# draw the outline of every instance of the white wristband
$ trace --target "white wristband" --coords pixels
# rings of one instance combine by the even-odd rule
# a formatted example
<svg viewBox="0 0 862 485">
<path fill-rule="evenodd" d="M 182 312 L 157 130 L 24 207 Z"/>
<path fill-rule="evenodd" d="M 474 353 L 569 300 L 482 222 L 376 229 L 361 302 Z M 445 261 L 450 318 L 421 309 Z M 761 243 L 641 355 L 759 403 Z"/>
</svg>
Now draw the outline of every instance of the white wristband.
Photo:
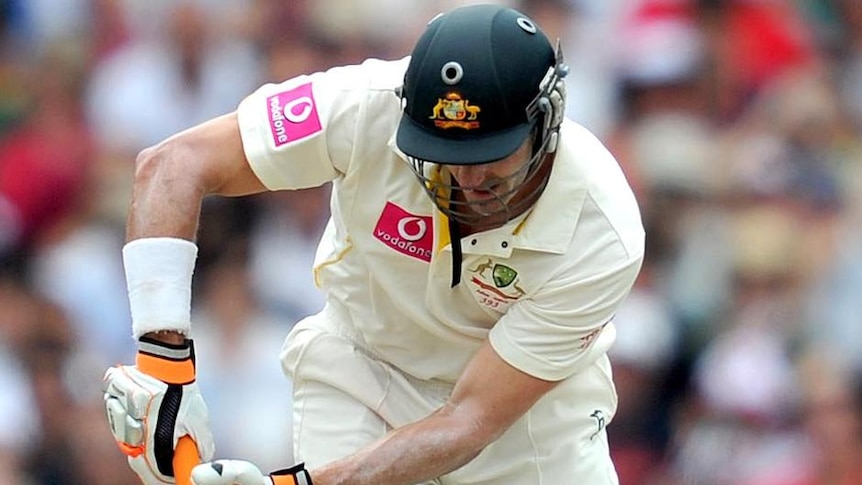
<svg viewBox="0 0 862 485">
<path fill-rule="evenodd" d="M 188 336 L 190 332 L 191 322 L 191 284 L 198 251 L 196 244 L 187 240 L 168 237 L 154 237 L 133 240 L 125 245 L 122 252 L 131 312 L 133 337 L 137 339 L 146 333 L 167 330 L 176 331 Z"/>
</svg>

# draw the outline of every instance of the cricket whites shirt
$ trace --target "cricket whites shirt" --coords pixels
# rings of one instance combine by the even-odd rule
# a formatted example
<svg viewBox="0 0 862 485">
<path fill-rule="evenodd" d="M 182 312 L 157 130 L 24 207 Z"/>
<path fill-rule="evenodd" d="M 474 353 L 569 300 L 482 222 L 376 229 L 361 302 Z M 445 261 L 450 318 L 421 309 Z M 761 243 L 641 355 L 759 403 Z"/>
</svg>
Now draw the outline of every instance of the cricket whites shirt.
<svg viewBox="0 0 862 485">
<path fill-rule="evenodd" d="M 633 285 L 643 258 L 644 232 L 633 194 L 615 159 L 592 134 L 572 121 L 565 121 L 549 184 L 531 211 L 499 228 L 465 237 L 460 242 L 463 253 L 460 283 L 452 287 L 452 249 L 445 218 L 434 206 L 394 143 L 394 134 L 402 111 L 398 92 L 407 66 L 408 58 L 395 61 L 372 60 L 263 86 L 240 103 L 238 115 L 245 155 L 260 180 L 271 190 L 306 188 L 332 182 L 331 216 L 315 257 L 315 282 L 325 291 L 332 315 L 356 329 L 356 339 L 372 354 L 421 379 L 456 380 L 479 345 L 487 338 L 501 357 L 516 368 L 541 379 L 561 380 L 583 369 L 605 353 L 614 340 L 613 314 Z"/>
</svg>

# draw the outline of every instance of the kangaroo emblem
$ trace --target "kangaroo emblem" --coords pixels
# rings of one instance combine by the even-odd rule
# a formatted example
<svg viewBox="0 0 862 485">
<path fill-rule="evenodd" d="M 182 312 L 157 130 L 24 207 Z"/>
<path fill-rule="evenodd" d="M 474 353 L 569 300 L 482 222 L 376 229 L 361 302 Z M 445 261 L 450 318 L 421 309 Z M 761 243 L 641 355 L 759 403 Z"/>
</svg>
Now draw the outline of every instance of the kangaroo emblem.
<svg viewBox="0 0 862 485">
<path fill-rule="evenodd" d="M 485 272 L 493 268 L 493 264 L 492 260 L 488 257 L 487 261 L 478 265 L 474 268 L 470 270 L 471 272 L 478 273 L 480 277 L 485 277 Z"/>
</svg>

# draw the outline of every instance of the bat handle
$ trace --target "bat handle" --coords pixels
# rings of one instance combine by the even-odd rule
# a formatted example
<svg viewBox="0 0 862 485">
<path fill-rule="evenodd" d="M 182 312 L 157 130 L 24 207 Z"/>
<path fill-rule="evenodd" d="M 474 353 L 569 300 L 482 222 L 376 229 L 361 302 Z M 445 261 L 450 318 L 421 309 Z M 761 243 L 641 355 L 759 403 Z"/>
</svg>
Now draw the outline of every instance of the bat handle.
<svg viewBox="0 0 862 485">
<path fill-rule="evenodd" d="M 192 485 L 191 478 L 191 472 L 194 467 L 200 463 L 198 451 L 195 441 L 189 435 L 184 435 L 178 441 L 175 451 L 173 460 L 174 474 L 177 485 Z"/>
</svg>

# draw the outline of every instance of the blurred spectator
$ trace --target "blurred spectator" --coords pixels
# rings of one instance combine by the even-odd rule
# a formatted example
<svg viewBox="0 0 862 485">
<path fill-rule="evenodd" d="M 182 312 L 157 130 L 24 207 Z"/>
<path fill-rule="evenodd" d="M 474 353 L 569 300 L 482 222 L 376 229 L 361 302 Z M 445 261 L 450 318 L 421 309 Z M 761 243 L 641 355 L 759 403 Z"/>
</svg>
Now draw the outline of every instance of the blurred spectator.
<svg viewBox="0 0 862 485">
<path fill-rule="evenodd" d="M 649 232 L 648 240 L 656 252 L 656 285 L 670 309 L 683 337 L 683 352 L 690 354 L 699 350 L 705 341 L 713 336 L 715 320 L 727 308 L 732 290 L 731 244 L 728 225 L 727 188 L 722 159 L 717 155 L 716 130 L 704 117 L 692 111 L 656 111 L 630 126 L 627 150 L 628 160 L 642 184 L 641 206 Z"/>
<path fill-rule="evenodd" d="M 114 228 L 103 228 L 90 222 L 98 182 L 93 161 L 97 152 L 93 135 L 83 115 L 81 96 L 86 75 L 83 71 L 87 60 L 59 47 L 38 60 L 30 73 L 33 86 L 30 109 L 27 116 L 0 142 L 0 206 L 8 210 L 0 214 L 0 239 L 6 243 L 0 250 L 3 257 L 13 257 L 20 252 L 26 259 L 26 272 L 20 276 L 34 283 L 36 290 L 61 306 L 77 331 L 89 336 L 85 341 L 92 351 L 106 359 L 105 364 L 110 364 L 127 355 L 131 347 L 128 328 L 130 320 L 119 253 L 123 235 Z"/>
<path fill-rule="evenodd" d="M 192 125 L 234 109 L 238 101 L 261 82 L 259 62 L 250 44 L 232 36 L 220 35 L 216 24 L 208 24 L 204 9 L 192 0 L 172 2 L 165 16 L 164 31 L 157 36 L 136 38 L 98 63 L 94 68 L 87 96 L 88 114 L 104 150 L 130 159 L 139 150 Z"/>
<path fill-rule="evenodd" d="M 810 25 L 804 23 L 796 2 L 776 0 L 695 0 L 700 27 L 706 41 L 709 86 L 711 86 L 713 109 L 717 118 L 723 121 L 733 121 L 745 108 L 760 89 L 787 71 L 817 65 L 821 60 Z"/>
<path fill-rule="evenodd" d="M 266 309 L 278 315 L 290 326 L 300 319 L 319 311 L 323 305 L 323 295 L 315 285 L 312 268 L 319 238 L 324 229 L 328 213 L 328 187 L 280 193 L 267 194 L 260 216 L 251 233 L 250 248 L 250 273 L 252 287 Z"/>
<path fill-rule="evenodd" d="M 827 347 L 837 354 L 847 356 L 855 367 L 862 369 L 862 328 L 859 318 L 862 313 L 862 302 L 859 297 L 862 286 L 862 260 L 859 250 L 862 245 L 862 233 L 859 228 L 850 226 L 843 229 L 832 253 L 833 259 L 828 268 L 818 277 L 806 310 L 808 321 L 806 333 L 812 345 L 819 347 Z"/>
<path fill-rule="evenodd" d="M 308 3 L 307 20 L 311 24 L 314 31 L 326 41 L 339 43 L 342 47 L 342 57 L 331 60 L 334 66 L 346 62 L 358 62 L 365 56 L 394 58 L 407 55 L 413 40 L 427 20 L 443 9 L 435 9 L 432 2 L 427 0 L 407 2 L 399 0 L 316 0 Z"/>
<path fill-rule="evenodd" d="M 622 12 L 619 27 L 619 38 L 615 44 L 617 59 L 617 75 L 627 84 L 633 86 L 669 86 L 673 87 L 695 78 L 704 66 L 705 54 L 704 37 L 697 23 L 693 2 L 686 0 L 639 0 L 629 4 Z"/>
<path fill-rule="evenodd" d="M 608 431 L 611 453 L 621 483 L 627 485 L 647 485 L 664 473 L 669 439 L 669 419 L 674 408 L 673 397 L 667 393 L 671 388 L 672 371 L 678 358 L 681 335 L 669 306 L 660 291 L 656 289 L 655 256 L 649 244 L 643 268 L 631 293 L 614 318 L 618 337 L 609 354 L 614 370 L 614 378 L 619 399 L 617 412 Z"/>
<path fill-rule="evenodd" d="M 37 439 L 40 432 L 38 418 L 32 412 L 35 400 L 24 365 L 20 360 L 18 351 L 25 339 L 23 324 L 28 323 L 23 320 L 33 306 L 21 284 L 8 275 L 2 274 L 0 278 L 0 385 L 4 391 L 0 395 L 0 474 L 2 483 L 23 483 L 24 456 Z"/>
<path fill-rule="evenodd" d="M 717 156 L 716 138 L 718 130 L 707 101 L 705 38 L 697 25 L 693 3 L 685 0 L 643 0 L 630 5 L 622 12 L 620 41 L 615 44 L 618 54 L 616 70 L 620 83 L 620 109 L 622 116 L 612 136 L 611 147 L 621 161 L 636 190 L 648 235 L 647 240 L 654 254 L 654 286 L 668 306 L 680 333 L 682 354 L 695 353 L 712 334 L 715 317 L 725 308 L 731 289 L 728 248 L 724 199 L 727 188 L 722 159 Z"/>
<path fill-rule="evenodd" d="M 34 407 L 30 409 L 39 421 L 39 436 L 27 457 L 25 467 L 38 483 L 76 484 L 80 482 L 77 465 L 71 457 L 71 426 L 78 410 L 64 380 L 65 367 L 76 344 L 77 336 L 59 308 L 35 296 L 31 296 L 30 311 L 24 320 L 17 322 L 28 327 L 23 341 L 17 349 L 27 370 L 34 397 Z"/>
<path fill-rule="evenodd" d="M 4 2 L 10 23 L 8 40 L 14 44 L 25 56 L 35 58 L 43 55 L 57 45 L 80 39 L 89 30 L 91 15 L 90 0 L 9 0 Z"/>
<path fill-rule="evenodd" d="M 64 237 L 41 249 L 31 257 L 31 279 L 39 292 L 60 306 L 67 315 L 77 334 L 88 336 L 80 342 L 81 349 L 96 359 L 98 364 L 108 366 L 128 360 L 130 355 L 134 355 L 135 345 L 130 332 L 131 320 L 120 253 L 123 243 L 122 234 L 110 226 L 93 223 L 82 222 L 71 227 Z"/>
<path fill-rule="evenodd" d="M 800 436 L 803 440 L 793 461 L 783 460 L 768 464 L 748 480 L 740 482 L 740 485 L 848 485 L 862 483 L 862 398 L 859 375 L 847 366 L 847 361 L 827 349 L 817 348 L 807 352 L 800 358 L 796 368 L 801 386 L 801 405 L 799 415 Z"/>
<path fill-rule="evenodd" d="M 836 356 L 830 349 L 814 349 L 800 361 L 799 370 L 803 385 L 803 407 L 802 418 L 804 429 L 812 445 L 809 475 L 794 483 L 801 485 L 848 485 L 862 483 L 862 382 L 859 368 L 849 367 L 847 359 Z"/>
<path fill-rule="evenodd" d="M 734 303 L 719 332 L 697 357 L 692 377 L 695 393 L 687 404 L 689 413 L 686 422 L 678 422 L 674 468 L 685 483 L 720 484 L 736 484 L 747 483 L 766 469 L 777 466 L 791 467 L 805 451 L 800 432 L 791 426 L 798 403 L 797 384 L 794 374 L 792 348 L 794 331 L 800 327 L 800 300 L 803 246 L 796 235 L 801 229 L 800 219 L 785 206 L 770 203 L 736 209 L 731 218 L 734 279 Z"/>
<path fill-rule="evenodd" d="M 97 62 L 110 54 L 130 41 L 132 34 L 129 27 L 129 21 L 123 16 L 122 2 L 115 0 L 90 0 L 91 7 L 90 34 L 87 39 L 90 50 L 90 59 L 91 63 Z"/>
<path fill-rule="evenodd" d="M 854 182 L 862 153 L 858 137 L 847 123 L 834 85 L 819 70 L 789 72 L 764 89 L 725 140 L 730 165 L 728 171 L 741 202 L 750 203 L 766 200 L 780 201 L 798 216 L 805 230 L 791 235 L 803 248 L 800 277 L 806 292 L 799 296 L 808 304 L 802 308 L 805 340 L 815 345 L 830 345 L 838 352 L 860 356 L 862 341 L 858 319 L 858 282 L 862 275 L 859 270 L 852 206 L 852 192 L 860 193 Z"/>
<path fill-rule="evenodd" d="M 59 47 L 41 57 L 26 72 L 26 83 L 33 86 L 27 97 L 27 112 L 4 136 L 0 135 L 0 254 L 6 257 L 17 251 L 32 251 L 34 246 L 52 238 L 52 233 L 82 207 L 83 195 L 88 189 L 90 161 L 94 153 L 93 140 L 83 117 L 78 100 L 84 80 L 83 65 L 74 52 L 69 52 Z"/>
<path fill-rule="evenodd" d="M 102 371 L 101 367 L 88 376 L 88 402 L 97 404 L 101 421 L 97 427 L 80 428 L 83 408 L 75 393 L 67 374 L 77 353 L 78 334 L 61 309 L 9 275 L 4 274 L 0 287 L 0 355 L 4 361 L 2 371 L 6 386 L 3 393 L 3 422 L 0 428 L 0 455 L 3 465 L 10 465 L 10 457 L 17 459 L 17 470 L 4 470 L 2 484 L 75 485 L 83 483 L 102 485 L 131 482 L 133 476 L 113 443 L 103 416 L 103 404 L 98 390 Z M 76 445 L 84 436 L 100 440 L 101 446 L 88 448 L 84 454 Z M 100 476 L 84 475 L 84 469 L 100 469 Z"/>
<path fill-rule="evenodd" d="M 845 30 L 844 42 L 840 42 L 841 49 L 838 54 L 840 63 L 836 68 L 838 72 L 838 88 L 841 92 L 842 104 L 847 106 L 850 115 L 855 124 L 857 130 L 862 130 L 862 13 L 857 2 L 853 0 L 837 0 L 838 15 L 842 20 L 842 25 Z"/>
<path fill-rule="evenodd" d="M 177 6 L 181 9 L 191 8 L 198 12 L 201 19 L 218 38 L 227 38 L 246 39 L 253 34 L 255 16 L 258 12 L 261 4 L 273 0 L 100 0 L 94 1 L 114 3 L 110 6 L 120 14 L 118 18 L 128 29 L 133 40 L 156 39 L 166 34 L 165 26 L 176 20 L 176 15 L 185 15 L 177 11 Z M 306 0 L 291 0 L 290 4 L 302 4 Z M 210 42 L 218 43 L 217 38 L 209 37 Z"/>
</svg>

